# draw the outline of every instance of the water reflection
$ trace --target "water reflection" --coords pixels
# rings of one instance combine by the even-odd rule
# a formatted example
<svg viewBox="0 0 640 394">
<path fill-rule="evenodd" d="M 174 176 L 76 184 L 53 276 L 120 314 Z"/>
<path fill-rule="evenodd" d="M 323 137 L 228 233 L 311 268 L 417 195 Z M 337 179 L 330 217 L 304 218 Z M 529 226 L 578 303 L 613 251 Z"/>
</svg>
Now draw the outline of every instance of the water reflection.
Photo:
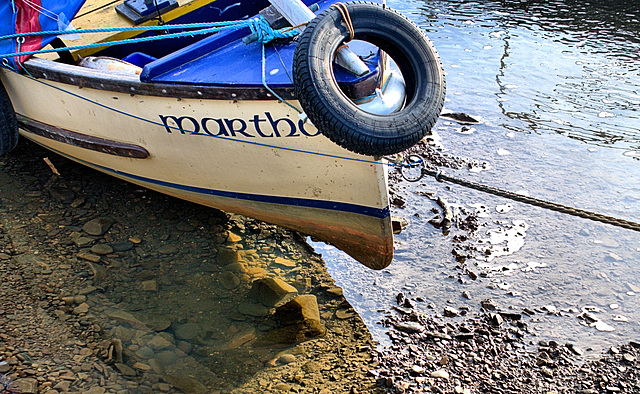
<svg viewBox="0 0 640 394">
<path fill-rule="evenodd" d="M 463 112 L 483 118 L 472 133 L 459 133 L 460 125 L 442 118 L 435 128 L 447 153 L 487 163 L 483 172 L 447 169 L 449 174 L 630 220 L 640 221 L 640 180 L 637 167 L 640 148 L 640 125 L 639 23 L 640 9 L 632 2 L 532 1 L 413 1 L 387 2 L 424 28 L 440 53 L 447 75 L 447 109 L 452 112 Z M 337 252 L 321 246 L 333 277 L 341 284 L 380 342 L 386 343 L 384 333 L 375 322 L 381 321 L 380 305 L 390 305 L 398 291 L 423 300 L 417 306 L 428 313 L 441 313 L 444 306 L 468 306 L 472 314 L 479 310 L 481 299 L 493 298 L 502 308 L 534 312 L 526 320 L 541 338 L 578 343 L 584 348 L 598 349 L 633 338 L 639 329 L 640 313 L 636 306 L 640 279 L 640 234 L 555 213 L 425 179 L 416 185 L 399 185 L 398 190 L 406 200 L 406 208 L 393 212 L 408 219 L 409 227 L 396 238 L 396 256 L 391 266 L 383 272 L 364 271 Z M 446 237 L 429 223 L 435 205 L 421 194 L 440 196 L 459 208 L 471 211 L 483 206 L 487 210 L 474 239 L 483 240 L 496 251 L 505 245 L 502 255 L 480 253 L 477 243 L 455 243 L 455 230 Z M 515 228 L 513 241 L 498 238 Z M 590 313 L 601 322 L 597 324 L 583 313 Z M 518 225 L 524 223 L 524 231 L 518 232 Z"/>
<path fill-rule="evenodd" d="M 391 2 L 391 6 L 402 9 L 429 32 L 446 64 L 445 68 L 450 75 L 463 75 L 468 79 L 463 94 L 478 96 L 487 103 L 496 103 L 506 121 L 500 125 L 515 131 L 549 132 L 561 134 L 596 145 L 612 145 L 619 149 L 632 150 L 639 149 L 640 133 L 637 128 L 640 103 L 640 40 L 638 36 L 640 10 L 633 2 L 531 1 L 415 1 L 411 2 Z M 494 81 L 496 86 L 487 86 L 488 81 Z"/>
</svg>

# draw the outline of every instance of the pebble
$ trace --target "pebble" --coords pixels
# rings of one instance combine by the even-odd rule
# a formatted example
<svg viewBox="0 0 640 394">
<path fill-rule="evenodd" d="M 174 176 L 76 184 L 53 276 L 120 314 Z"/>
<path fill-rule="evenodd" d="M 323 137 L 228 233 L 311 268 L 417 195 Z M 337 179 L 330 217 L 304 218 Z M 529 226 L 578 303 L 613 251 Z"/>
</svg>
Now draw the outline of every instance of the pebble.
<svg viewBox="0 0 640 394">
<path fill-rule="evenodd" d="M 97 236 L 101 236 L 108 231 L 112 224 L 114 223 L 113 220 L 107 217 L 103 217 L 101 218 L 97 218 L 90 221 L 85 224 L 81 229 L 90 235 Z"/>
<path fill-rule="evenodd" d="M 352 309 L 347 310 L 343 309 L 340 309 L 336 311 L 336 317 L 339 319 L 344 320 L 349 319 L 357 315 L 356 314 Z"/>
<path fill-rule="evenodd" d="M 274 264 L 278 265 L 283 267 L 292 268 L 296 266 L 296 263 L 288 259 L 282 258 L 283 257 L 278 257 L 274 260 Z"/>
<path fill-rule="evenodd" d="M 254 303 L 245 302 L 238 305 L 238 311 L 242 314 L 255 317 L 263 317 L 269 315 L 269 309 L 263 305 Z"/>
<path fill-rule="evenodd" d="M 120 363 L 115 363 L 114 365 L 120 372 L 121 373 L 126 376 L 136 376 L 136 371 L 132 368 L 124 364 Z"/>
<path fill-rule="evenodd" d="M 91 247 L 91 252 L 96 254 L 97 255 L 107 255 L 113 253 L 113 249 L 110 245 L 99 243 L 101 244 L 96 244 Z"/>
<path fill-rule="evenodd" d="M 91 253 L 85 252 L 78 252 L 76 256 L 80 259 L 89 261 L 94 263 L 98 263 L 101 259 L 101 257 L 97 255 Z"/>
<path fill-rule="evenodd" d="M 424 331 L 425 329 L 420 323 L 414 322 L 398 322 L 394 324 L 394 328 L 400 331 L 406 332 L 409 333 L 418 333 Z"/>
<path fill-rule="evenodd" d="M 343 296 L 343 289 L 339 287 L 333 287 L 326 290 L 326 292 L 327 294 L 335 297 L 339 297 Z"/>
<path fill-rule="evenodd" d="M 604 332 L 611 332 L 615 331 L 615 328 L 606 323 L 601 321 L 598 321 L 594 323 L 594 327 L 599 331 Z"/>
<path fill-rule="evenodd" d="M 448 380 L 450 375 L 449 374 L 446 370 L 437 370 L 433 372 L 429 375 L 433 378 L 439 378 L 443 379 Z"/>
<path fill-rule="evenodd" d="M 158 286 L 156 281 L 154 280 L 148 280 L 140 282 L 140 286 L 143 291 L 150 292 L 157 292 L 158 290 Z"/>
<path fill-rule="evenodd" d="M 178 339 L 185 340 L 189 341 L 195 338 L 201 333 L 202 329 L 200 325 L 196 323 L 186 323 L 179 326 L 175 330 L 175 337 Z"/>
<path fill-rule="evenodd" d="M 277 360 L 277 363 L 282 364 L 289 364 L 295 361 L 296 359 L 296 357 L 294 355 L 290 354 L 284 354 L 280 356 L 279 356 Z"/>
</svg>

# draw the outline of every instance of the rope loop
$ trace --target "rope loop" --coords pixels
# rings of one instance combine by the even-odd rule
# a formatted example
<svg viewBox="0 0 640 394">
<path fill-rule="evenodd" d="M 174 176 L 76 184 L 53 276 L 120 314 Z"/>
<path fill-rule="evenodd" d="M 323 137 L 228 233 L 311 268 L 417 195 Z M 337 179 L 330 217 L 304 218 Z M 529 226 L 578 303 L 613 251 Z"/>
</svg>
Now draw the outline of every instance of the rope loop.
<svg viewBox="0 0 640 394">
<path fill-rule="evenodd" d="M 423 178 L 424 174 L 423 172 L 425 165 L 423 158 L 418 155 L 412 154 L 407 157 L 404 164 L 400 165 L 400 171 L 403 179 L 409 182 L 418 182 Z M 417 175 L 410 175 L 408 171 L 417 169 L 419 168 Z"/>
<path fill-rule="evenodd" d="M 249 26 L 251 30 L 256 36 L 258 42 L 265 44 L 270 42 L 276 39 L 285 39 L 292 38 L 300 33 L 295 29 L 287 29 L 277 30 L 273 29 L 266 19 L 260 15 L 258 18 L 249 20 Z"/>
<path fill-rule="evenodd" d="M 349 32 L 349 38 L 344 42 L 348 42 L 354 39 L 355 35 L 354 28 L 350 16 L 347 6 L 343 3 L 339 2 L 332 5 L 331 8 L 335 7 L 340 13 L 342 17 Z"/>
</svg>

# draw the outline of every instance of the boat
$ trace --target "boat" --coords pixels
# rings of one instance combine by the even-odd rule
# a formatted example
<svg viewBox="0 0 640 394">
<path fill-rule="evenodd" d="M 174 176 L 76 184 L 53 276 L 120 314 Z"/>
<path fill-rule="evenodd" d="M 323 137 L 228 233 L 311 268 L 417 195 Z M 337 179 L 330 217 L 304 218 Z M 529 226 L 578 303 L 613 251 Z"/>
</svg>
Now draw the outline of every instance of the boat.
<svg viewBox="0 0 640 394">
<path fill-rule="evenodd" d="M 282 226 L 336 246 L 370 269 L 385 269 L 393 259 L 393 235 L 388 198 L 386 157 L 402 151 L 428 135 L 441 110 L 444 99 L 444 76 L 437 53 L 422 31 L 402 15 L 387 8 L 384 4 L 288 0 L 269 1 L 211 0 L 127 0 L 123 3 L 106 0 L 16 0 L 0 5 L 0 17 L 6 21 L 0 29 L 0 155 L 7 154 L 22 136 L 60 155 L 126 181 L 179 198 Z"/>
</svg>

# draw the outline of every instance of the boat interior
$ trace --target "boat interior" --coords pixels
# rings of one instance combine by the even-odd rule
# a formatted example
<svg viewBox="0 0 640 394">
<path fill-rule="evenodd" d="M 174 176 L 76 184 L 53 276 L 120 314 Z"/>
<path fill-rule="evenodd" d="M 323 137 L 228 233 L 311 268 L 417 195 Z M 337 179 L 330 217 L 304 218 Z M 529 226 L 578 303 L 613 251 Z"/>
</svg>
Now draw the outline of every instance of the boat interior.
<svg viewBox="0 0 640 394">
<path fill-rule="evenodd" d="M 251 30 L 247 27 L 205 35 L 188 35 L 164 40 L 140 42 L 76 50 L 63 56 L 47 54 L 48 59 L 107 71 L 111 70 L 139 75 L 140 81 L 146 83 L 209 86 L 257 87 L 263 85 L 262 64 L 264 60 L 266 78 L 270 87 L 284 89 L 292 87 L 292 68 L 295 45 L 291 40 L 278 42 L 265 46 L 264 57 L 262 45 L 258 42 L 245 43 L 242 39 L 251 35 Z M 253 17 L 271 4 L 266 0 L 187 0 L 180 2 L 172 9 L 139 24 L 141 26 L 153 26 L 242 20 Z M 352 51 L 359 55 L 370 69 L 370 73 L 358 77 L 338 66 L 334 67 L 335 77 L 348 95 L 357 98 L 370 94 L 379 85 L 378 76 L 379 51 L 369 43 L 354 40 L 349 45 Z M 125 3 L 121 0 L 87 0 L 72 22 L 72 28 L 79 29 L 126 27 L 136 26 L 135 22 L 127 18 L 121 11 Z M 114 33 L 97 33 L 60 36 L 65 47 L 79 46 L 101 42 L 108 42 L 166 34 L 167 31 L 123 31 Z M 321 11 L 331 6 L 336 1 L 320 0 L 305 0 L 306 5 L 316 7 Z M 112 62 L 126 62 L 126 67 L 118 67 Z M 364 81 L 368 88 L 349 88 L 349 86 L 362 86 Z M 87 62 L 87 58 L 103 60 L 101 62 Z M 144 0 L 133 0 L 139 3 Z"/>
</svg>

